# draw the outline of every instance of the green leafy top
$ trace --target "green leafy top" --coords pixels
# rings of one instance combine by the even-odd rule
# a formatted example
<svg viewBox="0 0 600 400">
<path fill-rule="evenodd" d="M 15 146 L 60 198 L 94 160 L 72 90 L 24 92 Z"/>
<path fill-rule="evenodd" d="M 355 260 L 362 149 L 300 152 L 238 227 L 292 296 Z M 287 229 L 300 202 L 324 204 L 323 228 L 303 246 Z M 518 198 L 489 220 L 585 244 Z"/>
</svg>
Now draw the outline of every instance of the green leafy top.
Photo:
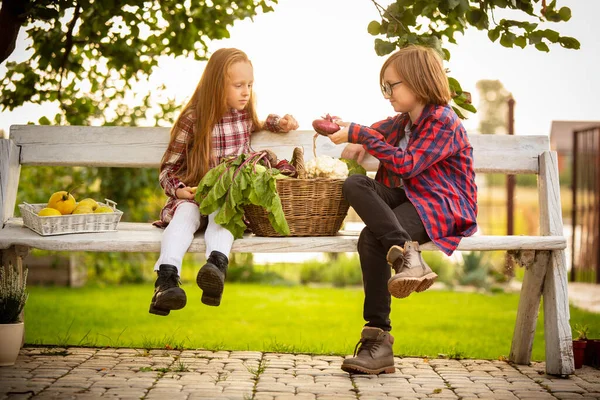
<svg viewBox="0 0 600 400">
<path fill-rule="evenodd" d="M 279 173 L 279 170 L 267 168 L 257 163 L 266 156 L 267 152 L 256 152 L 258 153 L 243 154 L 237 157 L 227 159 L 211 170 L 203 177 L 197 189 L 196 198 L 200 204 L 200 210 L 202 214 L 207 215 L 219 210 L 215 218 L 215 222 L 229 230 L 236 239 L 241 238 L 246 228 L 244 221 L 244 206 L 251 204 L 263 207 L 267 212 L 270 223 L 277 232 L 283 235 L 289 235 L 290 231 L 282 208 L 281 201 L 276 189 L 276 177 Z"/>
</svg>

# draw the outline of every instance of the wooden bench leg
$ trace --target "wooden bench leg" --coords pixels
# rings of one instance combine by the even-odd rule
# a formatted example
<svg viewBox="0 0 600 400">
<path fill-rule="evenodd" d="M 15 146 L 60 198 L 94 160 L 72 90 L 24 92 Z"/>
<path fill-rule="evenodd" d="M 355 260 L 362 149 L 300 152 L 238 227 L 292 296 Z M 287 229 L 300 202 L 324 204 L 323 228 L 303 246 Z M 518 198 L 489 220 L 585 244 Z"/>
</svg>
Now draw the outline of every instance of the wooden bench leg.
<svg viewBox="0 0 600 400">
<path fill-rule="evenodd" d="M 514 331 L 509 360 L 517 364 L 530 364 L 533 343 L 544 282 L 550 255 L 550 251 L 529 251 L 509 251 L 509 255 L 513 257 L 518 264 L 525 268 L 525 273 L 520 295 L 517 317 Z"/>
<path fill-rule="evenodd" d="M 509 359 L 518 364 L 530 364 L 533 343 L 541 298 L 544 297 L 544 322 L 546 365 L 546 373 L 554 375 L 571 375 L 574 371 L 571 330 L 569 323 L 570 316 L 568 302 L 567 281 L 565 255 L 563 250 L 557 251 L 518 251 L 509 253 L 526 269 L 520 297 L 517 317 Z"/>
<path fill-rule="evenodd" d="M 574 373 L 574 363 L 571 328 L 569 323 L 570 315 L 568 293 L 568 284 L 565 250 L 556 250 L 551 252 L 548 268 L 544 282 L 543 295 L 544 301 L 546 373 L 556 375 L 569 375 Z"/>
</svg>

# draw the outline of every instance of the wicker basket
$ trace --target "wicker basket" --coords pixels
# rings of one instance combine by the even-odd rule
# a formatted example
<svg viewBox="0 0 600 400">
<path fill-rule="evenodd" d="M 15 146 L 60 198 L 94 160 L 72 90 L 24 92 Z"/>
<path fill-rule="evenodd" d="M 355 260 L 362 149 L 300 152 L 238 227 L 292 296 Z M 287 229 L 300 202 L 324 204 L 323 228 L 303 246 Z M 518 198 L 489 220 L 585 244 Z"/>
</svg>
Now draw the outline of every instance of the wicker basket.
<svg viewBox="0 0 600 400">
<path fill-rule="evenodd" d="M 106 203 L 98 202 L 99 206 L 107 205 L 115 211 L 111 213 L 83 214 L 52 216 L 42 216 L 37 215 L 39 211 L 47 206 L 47 203 L 35 204 L 29 204 L 27 203 L 19 204 L 19 208 L 23 219 L 24 225 L 40 235 L 45 236 L 57 235 L 75 233 L 87 233 L 94 232 L 115 231 L 123 213 L 122 211 L 116 209 L 116 203 L 109 199 L 105 199 Z"/>
<path fill-rule="evenodd" d="M 349 205 L 343 197 L 342 192 L 343 179 L 327 179 L 323 178 L 309 179 L 295 179 L 278 179 L 276 183 L 278 193 L 280 197 L 284 214 L 290 229 L 290 236 L 332 236 L 338 232 L 347 214 Z M 253 233 L 259 236 L 282 236 L 274 230 L 268 218 L 267 212 L 261 206 L 249 205 L 244 208 L 246 217 Z"/>
</svg>

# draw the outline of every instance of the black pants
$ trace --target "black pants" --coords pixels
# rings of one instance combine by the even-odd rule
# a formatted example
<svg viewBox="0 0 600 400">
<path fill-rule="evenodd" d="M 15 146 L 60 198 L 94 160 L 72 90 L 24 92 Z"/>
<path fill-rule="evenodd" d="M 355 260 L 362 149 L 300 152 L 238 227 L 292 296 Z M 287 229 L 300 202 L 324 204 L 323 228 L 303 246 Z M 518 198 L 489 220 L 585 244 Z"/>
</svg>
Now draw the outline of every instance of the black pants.
<svg viewBox="0 0 600 400">
<path fill-rule="evenodd" d="M 406 195 L 403 188 L 390 188 L 364 175 L 357 175 L 349 176 L 343 186 L 343 193 L 348 202 L 355 210 L 366 226 L 361 232 L 358 242 L 358 251 L 362 270 L 365 298 L 363 316 L 367 322 L 366 326 L 377 327 L 387 331 L 391 330 L 391 322 L 389 317 L 391 309 L 391 296 L 387 288 L 387 283 L 391 275 L 391 269 L 386 260 L 387 253 L 391 246 L 396 245 L 403 246 L 406 241 L 415 241 L 422 243 L 431 241 L 415 208 Z"/>
</svg>

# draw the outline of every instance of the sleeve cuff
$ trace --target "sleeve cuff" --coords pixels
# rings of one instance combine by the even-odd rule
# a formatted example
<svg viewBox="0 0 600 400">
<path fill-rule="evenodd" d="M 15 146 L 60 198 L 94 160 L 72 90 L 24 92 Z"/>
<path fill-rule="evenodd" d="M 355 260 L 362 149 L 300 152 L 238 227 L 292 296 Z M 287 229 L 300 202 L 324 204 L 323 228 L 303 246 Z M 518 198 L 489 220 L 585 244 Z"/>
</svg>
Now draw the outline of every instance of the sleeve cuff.
<svg viewBox="0 0 600 400">
<path fill-rule="evenodd" d="M 350 123 L 349 127 L 348 128 L 348 142 L 351 143 L 355 143 L 360 144 L 360 135 L 361 125 L 353 123 Z"/>
<path fill-rule="evenodd" d="M 174 198 L 177 198 L 176 193 L 176 192 L 178 189 L 186 187 L 186 185 L 182 182 L 178 180 L 180 179 L 175 178 L 172 185 L 169 186 L 168 195 Z"/>
</svg>

